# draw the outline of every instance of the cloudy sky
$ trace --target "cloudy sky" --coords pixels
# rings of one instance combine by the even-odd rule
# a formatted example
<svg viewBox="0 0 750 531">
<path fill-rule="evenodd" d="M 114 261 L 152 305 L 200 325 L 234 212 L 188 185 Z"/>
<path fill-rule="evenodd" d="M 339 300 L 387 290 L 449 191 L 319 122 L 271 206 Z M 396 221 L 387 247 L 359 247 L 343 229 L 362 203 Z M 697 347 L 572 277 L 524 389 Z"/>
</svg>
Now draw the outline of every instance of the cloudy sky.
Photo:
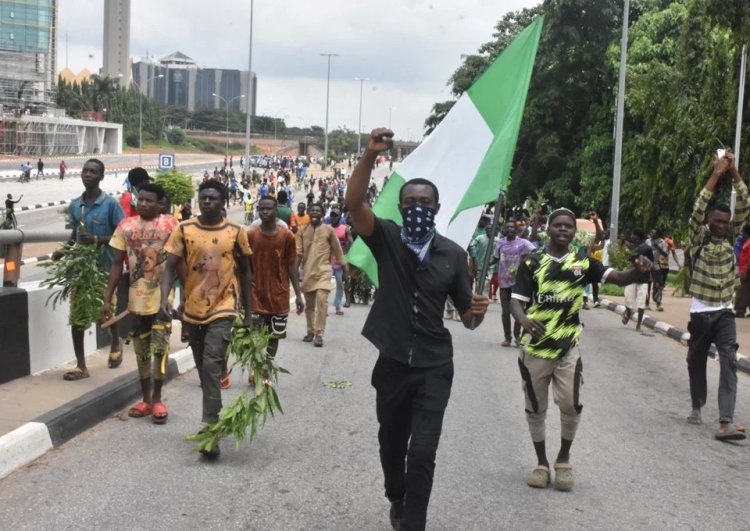
<svg viewBox="0 0 750 531">
<path fill-rule="evenodd" d="M 254 2 L 253 69 L 258 77 L 257 113 L 284 118 L 292 126 L 325 125 L 326 59 L 319 53 L 338 53 L 331 61 L 329 129 L 344 126 L 356 131 L 358 125 L 360 85 L 354 77 L 367 78 L 363 91 L 362 131 L 388 124 L 390 111 L 397 138 L 421 138 L 423 123 L 433 103 L 450 98 L 446 81 L 462 61 L 461 55 L 475 52 L 482 43 L 492 39 L 493 26 L 506 12 L 538 4 L 542 0 L 381 0 L 374 2 L 336 0 L 258 0 Z M 137 59 L 148 54 L 159 58 L 178 50 L 193 58 L 200 66 L 246 70 L 248 65 L 250 0 L 131 0 L 131 56 Z M 102 60 L 103 0 L 60 0 L 58 26 L 58 68 L 69 66 L 75 73 L 85 68 L 98 73 Z"/>
</svg>

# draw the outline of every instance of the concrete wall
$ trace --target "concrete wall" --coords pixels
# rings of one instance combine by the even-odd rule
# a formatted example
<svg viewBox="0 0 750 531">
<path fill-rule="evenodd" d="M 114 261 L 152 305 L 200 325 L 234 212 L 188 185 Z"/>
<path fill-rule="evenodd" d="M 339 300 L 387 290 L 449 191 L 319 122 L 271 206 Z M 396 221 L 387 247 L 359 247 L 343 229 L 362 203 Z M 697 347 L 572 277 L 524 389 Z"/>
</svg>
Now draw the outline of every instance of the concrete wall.
<svg viewBox="0 0 750 531">
<path fill-rule="evenodd" d="M 27 291 L 29 317 L 28 321 L 29 339 L 30 373 L 35 374 L 75 360 L 70 329 L 68 324 L 69 302 L 64 301 L 53 308 L 51 300 L 47 305 L 47 300 L 53 291 L 47 288 L 39 288 L 39 282 L 23 284 L 23 288 Z M 95 327 L 91 326 L 85 333 L 84 345 L 86 354 L 95 352 L 97 348 Z"/>
</svg>

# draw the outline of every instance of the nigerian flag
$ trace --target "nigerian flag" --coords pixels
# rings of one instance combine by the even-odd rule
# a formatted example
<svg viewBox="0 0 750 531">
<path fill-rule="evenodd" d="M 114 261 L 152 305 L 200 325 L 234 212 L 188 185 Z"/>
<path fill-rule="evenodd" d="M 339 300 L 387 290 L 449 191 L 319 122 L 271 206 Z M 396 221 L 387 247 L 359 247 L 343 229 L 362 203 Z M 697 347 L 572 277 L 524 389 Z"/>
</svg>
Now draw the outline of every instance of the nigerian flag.
<svg viewBox="0 0 750 531">
<path fill-rule="evenodd" d="M 518 36 L 460 98 L 438 126 L 415 151 L 406 158 L 392 174 L 373 208 L 375 215 L 401 224 L 401 215 L 398 209 L 398 192 L 403 183 L 414 178 L 425 178 L 435 183 L 439 191 L 441 208 L 436 217 L 436 231 L 467 248 L 485 204 L 495 201 L 501 191 L 506 189 L 544 18 L 540 16 Z M 358 238 L 346 256 L 349 262 L 363 270 L 374 283 L 378 283 L 376 261 L 362 240 Z"/>
</svg>

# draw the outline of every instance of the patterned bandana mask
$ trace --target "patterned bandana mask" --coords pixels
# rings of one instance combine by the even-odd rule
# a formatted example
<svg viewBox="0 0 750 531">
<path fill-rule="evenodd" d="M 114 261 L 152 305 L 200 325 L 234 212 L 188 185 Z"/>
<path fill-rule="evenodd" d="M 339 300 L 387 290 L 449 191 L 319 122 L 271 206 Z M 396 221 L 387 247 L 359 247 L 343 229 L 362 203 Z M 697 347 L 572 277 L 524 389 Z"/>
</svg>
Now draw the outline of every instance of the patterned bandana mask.
<svg viewBox="0 0 750 531">
<path fill-rule="evenodd" d="M 401 233 L 401 238 L 404 243 L 418 258 L 422 266 L 427 266 L 429 263 L 429 248 L 435 233 L 435 210 L 429 207 L 416 203 L 406 207 L 401 211 L 403 222 Z"/>
</svg>

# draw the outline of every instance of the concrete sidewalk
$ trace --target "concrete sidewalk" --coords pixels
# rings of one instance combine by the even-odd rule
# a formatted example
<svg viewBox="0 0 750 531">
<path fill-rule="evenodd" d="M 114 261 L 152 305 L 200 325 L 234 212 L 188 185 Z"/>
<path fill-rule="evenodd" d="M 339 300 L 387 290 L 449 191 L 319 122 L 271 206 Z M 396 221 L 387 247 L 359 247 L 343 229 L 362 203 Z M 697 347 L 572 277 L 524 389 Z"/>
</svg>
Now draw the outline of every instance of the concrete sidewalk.
<svg viewBox="0 0 750 531">
<path fill-rule="evenodd" d="M 16 379 L 0 385 L 0 478 L 32 461 L 53 448 L 57 447 L 110 416 L 117 414 L 139 400 L 141 393 L 134 352 L 131 345 L 123 345 L 123 364 L 114 370 L 107 367 L 109 347 L 87 356 L 87 364 L 91 377 L 77 381 L 63 381 L 63 374 L 75 366 L 73 362 L 39 374 Z M 171 339 L 171 349 L 166 382 L 194 368 L 192 351 L 180 341 L 181 328 L 178 321 L 174 321 Z M 60 341 L 71 341 L 68 336 Z"/>
<path fill-rule="evenodd" d="M 686 346 L 690 336 L 687 329 L 691 301 L 690 297 L 681 297 L 673 295 L 674 289 L 668 286 L 664 292 L 662 303 L 664 311 L 656 311 L 653 301 L 651 303 L 652 310 L 645 310 L 643 325 L 647 328 L 672 338 Z M 738 356 L 738 368 L 750 374 L 750 319 L 744 319 L 736 319 L 737 341 L 739 345 Z M 600 297 L 602 306 L 618 314 L 617 319 L 620 326 L 619 320 L 624 310 L 624 297 L 602 295 Z M 635 318 L 633 317 L 627 326 L 635 329 Z M 716 350 L 712 344 L 712 351 Z"/>
</svg>

